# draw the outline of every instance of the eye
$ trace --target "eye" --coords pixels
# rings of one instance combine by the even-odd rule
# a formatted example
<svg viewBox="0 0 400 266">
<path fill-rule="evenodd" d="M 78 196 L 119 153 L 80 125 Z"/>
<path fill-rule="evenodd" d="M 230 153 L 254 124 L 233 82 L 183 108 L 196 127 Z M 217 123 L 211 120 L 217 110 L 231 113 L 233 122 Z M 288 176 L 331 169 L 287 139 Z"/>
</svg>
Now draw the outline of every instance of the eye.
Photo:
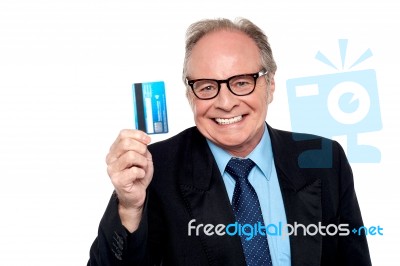
<svg viewBox="0 0 400 266">
<path fill-rule="evenodd" d="M 252 77 L 246 76 L 241 76 L 232 80 L 230 86 L 236 89 L 243 89 L 252 88 L 254 84 L 254 81 Z"/>
<path fill-rule="evenodd" d="M 195 92 L 203 93 L 214 92 L 212 91 L 218 90 L 218 83 L 217 85 L 214 81 L 206 80 L 202 80 L 195 82 L 194 87 L 194 89 L 197 91 Z"/>
<path fill-rule="evenodd" d="M 200 89 L 200 91 L 204 92 L 211 91 L 215 90 L 217 88 L 213 87 L 215 86 L 210 85 L 206 86 Z"/>
<path fill-rule="evenodd" d="M 249 85 L 250 83 L 248 81 L 244 80 L 243 81 L 239 81 L 235 82 L 234 86 L 239 87 L 244 87 Z"/>
</svg>

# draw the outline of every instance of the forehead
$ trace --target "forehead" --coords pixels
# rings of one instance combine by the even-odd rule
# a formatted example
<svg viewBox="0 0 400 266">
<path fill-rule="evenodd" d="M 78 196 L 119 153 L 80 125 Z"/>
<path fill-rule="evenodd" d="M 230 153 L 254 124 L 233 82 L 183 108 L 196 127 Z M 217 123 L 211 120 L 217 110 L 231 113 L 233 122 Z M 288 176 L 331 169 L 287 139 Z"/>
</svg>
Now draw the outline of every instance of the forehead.
<svg viewBox="0 0 400 266">
<path fill-rule="evenodd" d="M 254 40 L 244 33 L 237 30 L 219 30 L 207 34 L 200 39 L 194 46 L 188 62 L 188 73 L 191 78 L 197 78 L 206 76 L 208 77 L 223 78 L 234 75 L 245 73 L 250 73 L 258 71 L 260 66 L 260 52 Z"/>
</svg>

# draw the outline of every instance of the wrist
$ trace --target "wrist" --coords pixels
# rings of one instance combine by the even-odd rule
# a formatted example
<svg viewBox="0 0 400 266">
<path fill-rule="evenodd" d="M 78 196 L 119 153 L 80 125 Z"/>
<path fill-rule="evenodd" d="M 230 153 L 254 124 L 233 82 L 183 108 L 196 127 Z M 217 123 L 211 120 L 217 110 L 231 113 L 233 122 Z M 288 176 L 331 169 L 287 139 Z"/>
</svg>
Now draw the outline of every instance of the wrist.
<svg viewBox="0 0 400 266">
<path fill-rule="evenodd" d="M 143 206 L 139 207 L 131 207 L 127 208 L 119 204 L 118 206 L 118 210 L 122 225 L 131 233 L 137 230 L 138 227 L 142 218 L 143 208 Z"/>
</svg>

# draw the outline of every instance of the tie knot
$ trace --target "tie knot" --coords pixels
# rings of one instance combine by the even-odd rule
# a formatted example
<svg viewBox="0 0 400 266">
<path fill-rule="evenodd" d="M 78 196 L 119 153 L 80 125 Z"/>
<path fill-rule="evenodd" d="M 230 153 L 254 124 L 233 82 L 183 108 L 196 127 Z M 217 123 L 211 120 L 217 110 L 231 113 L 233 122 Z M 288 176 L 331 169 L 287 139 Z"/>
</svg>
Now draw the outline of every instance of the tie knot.
<svg viewBox="0 0 400 266">
<path fill-rule="evenodd" d="M 227 165 L 225 170 L 237 181 L 238 179 L 247 178 L 250 172 L 255 165 L 255 163 L 250 159 L 244 159 L 238 158 L 232 157 L 234 158 L 231 158 Z"/>
</svg>

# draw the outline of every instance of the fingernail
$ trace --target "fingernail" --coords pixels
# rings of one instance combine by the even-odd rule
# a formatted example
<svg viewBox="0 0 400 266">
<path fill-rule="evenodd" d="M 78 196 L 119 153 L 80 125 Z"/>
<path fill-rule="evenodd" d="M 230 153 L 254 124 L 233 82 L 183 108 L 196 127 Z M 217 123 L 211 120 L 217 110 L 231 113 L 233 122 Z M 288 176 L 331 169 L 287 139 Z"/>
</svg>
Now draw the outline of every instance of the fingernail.
<svg viewBox="0 0 400 266">
<path fill-rule="evenodd" d="M 143 138 L 142 138 L 145 143 L 149 144 L 151 142 L 151 138 L 147 135 L 144 135 Z"/>
</svg>

